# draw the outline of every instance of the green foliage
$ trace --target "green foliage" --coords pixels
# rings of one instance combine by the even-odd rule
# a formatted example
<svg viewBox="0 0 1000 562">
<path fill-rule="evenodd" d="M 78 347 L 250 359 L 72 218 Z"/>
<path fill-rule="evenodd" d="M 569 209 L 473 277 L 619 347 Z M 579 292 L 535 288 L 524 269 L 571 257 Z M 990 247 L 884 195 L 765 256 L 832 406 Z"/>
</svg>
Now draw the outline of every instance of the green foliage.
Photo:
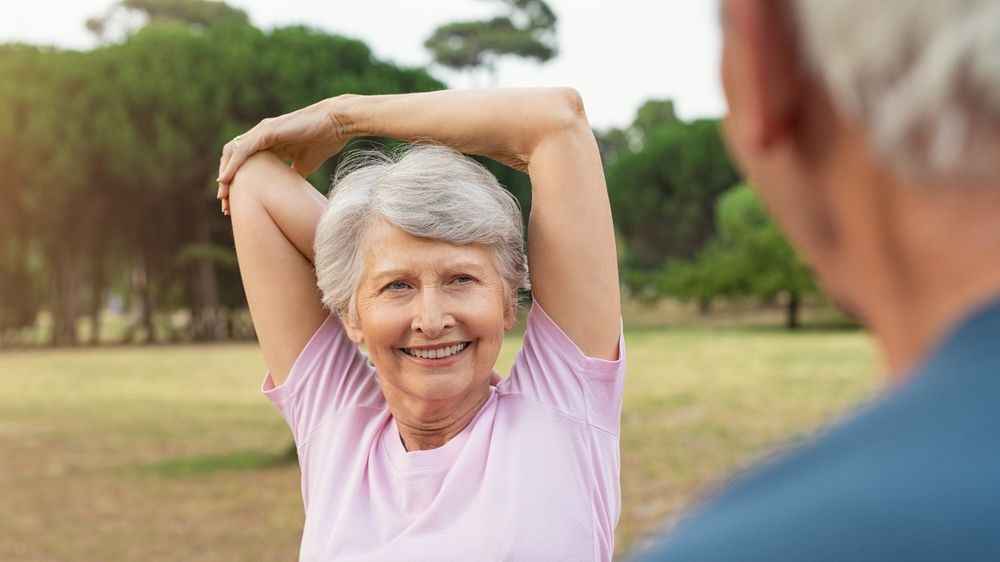
<svg viewBox="0 0 1000 562">
<path fill-rule="evenodd" d="M 104 15 L 88 19 L 86 23 L 86 28 L 103 41 L 110 41 L 115 35 L 125 40 L 148 23 L 175 23 L 196 30 L 249 27 L 249 18 L 245 12 L 220 1 L 190 0 L 121 0 L 111 5 Z"/>
<path fill-rule="evenodd" d="M 634 152 L 641 151 L 645 140 L 661 129 L 680 122 L 675 112 L 673 100 L 662 100 L 652 99 L 646 101 L 638 108 L 634 121 L 626 128 L 612 128 L 605 131 L 595 131 L 602 160 L 606 170 L 622 154 L 630 150 Z"/>
<path fill-rule="evenodd" d="M 24 239 L 11 236 L 0 236 L 0 344 L 6 339 L 8 333 L 32 326 L 41 307 L 43 298 L 42 288 L 36 282 L 41 274 L 37 252 L 33 252 Z"/>
<path fill-rule="evenodd" d="M 200 261 L 208 261 L 224 267 L 234 268 L 237 267 L 237 258 L 234 248 L 228 245 L 206 244 L 191 243 L 183 246 L 178 250 L 174 258 L 176 265 L 181 266 L 188 265 Z"/>
<path fill-rule="evenodd" d="M 150 22 L 176 22 L 191 26 L 214 27 L 244 27 L 249 25 L 249 20 L 245 12 L 220 1 L 186 0 L 123 0 L 119 3 L 127 9 L 139 12 L 147 16 Z"/>
<path fill-rule="evenodd" d="M 676 260 L 669 263 L 659 279 L 661 292 L 686 299 L 707 302 L 716 297 L 724 297 L 732 299 L 750 298 L 769 303 L 783 293 L 796 308 L 802 295 L 818 292 L 811 273 L 784 238 L 750 187 L 744 184 L 732 188 L 720 197 L 717 207 L 717 223 L 719 235 L 699 253 L 696 260 L 688 262 Z M 789 325 L 797 324 L 797 309 L 789 309 Z"/>
<path fill-rule="evenodd" d="M 219 212 L 214 195 L 219 153 L 224 142 L 268 116 L 275 116 L 340 93 L 374 94 L 432 90 L 444 87 L 424 70 L 403 68 L 377 60 L 364 43 L 303 27 L 279 28 L 265 33 L 248 25 L 245 13 L 222 3 L 197 0 L 123 0 L 104 20 L 116 26 L 122 11 L 144 15 L 143 25 L 122 35 L 122 40 L 85 53 L 14 45 L 0 45 L 0 210 L 0 325 L 21 325 L 38 311 L 39 294 L 47 294 L 54 318 L 53 343 L 74 343 L 77 319 L 86 304 L 96 320 L 101 297 L 108 285 L 125 283 L 132 305 L 141 307 L 148 332 L 152 333 L 156 308 L 184 307 L 193 310 L 245 306 L 231 255 L 217 250 L 232 247 L 230 224 Z M 324 190 L 332 174 L 333 161 L 309 179 Z M 18 262 L 30 253 L 39 257 L 30 269 Z"/>
<path fill-rule="evenodd" d="M 513 194 L 518 201 L 521 209 L 522 217 L 525 228 L 526 228 L 531 206 L 531 185 L 528 175 L 524 173 L 484 157 L 476 156 L 474 158 L 484 164 L 487 169 L 496 177 L 500 184 Z"/>
<path fill-rule="evenodd" d="M 715 234 L 714 219 L 715 201 L 718 195 L 739 180 L 720 135 L 718 120 L 699 120 L 688 123 L 673 121 L 652 132 L 636 150 L 627 150 L 610 163 L 607 170 L 609 193 L 617 227 L 624 238 L 627 252 L 626 265 L 646 270 L 659 269 L 669 258 L 691 258 Z"/>
<path fill-rule="evenodd" d="M 674 104 L 672 100 L 647 100 L 638 109 L 635 118 L 632 124 L 632 130 L 639 135 L 640 139 L 645 139 L 650 137 L 657 131 L 667 126 L 680 122 L 675 112 Z"/>
<path fill-rule="evenodd" d="M 602 161 L 604 169 L 608 170 L 617 159 L 621 155 L 631 150 L 632 146 L 640 143 L 634 134 L 630 129 L 612 128 L 605 131 L 595 131 L 595 136 Z"/>
<path fill-rule="evenodd" d="M 484 68 L 495 74 L 497 59 L 506 56 L 514 56 L 546 62 L 557 54 L 555 38 L 556 15 L 543 0 L 500 0 L 509 9 L 507 14 L 482 21 L 453 22 L 438 27 L 424 43 L 438 64 L 456 70 Z"/>
<path fill-rule="evenodd" d="M 255 471 L 280 466 L 289 462 L 285 453 L 249 449 L 233 451 L 228 453 L 203 455 L 187 458 L 157 462 L 141 468 L 140 473 L 167 478 L 196 478 L 221 472 L 244 471 Z"/>
</svg>

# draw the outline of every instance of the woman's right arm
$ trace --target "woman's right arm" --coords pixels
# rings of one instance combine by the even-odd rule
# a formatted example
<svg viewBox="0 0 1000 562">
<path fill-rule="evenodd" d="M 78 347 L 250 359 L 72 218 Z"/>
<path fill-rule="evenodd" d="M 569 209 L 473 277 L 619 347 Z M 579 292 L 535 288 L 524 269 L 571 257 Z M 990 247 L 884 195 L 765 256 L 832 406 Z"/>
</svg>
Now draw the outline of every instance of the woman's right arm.
<svg viewBox="0 0 1000 562">
<path fill-rule="evenodd" d="M 327 200 L 306 181 L 270 152 L 264 151 L 251 156 L 239 170 L 230 185 L 229 202 L 239 267 L 253 322 L 274 385 L 279 386 L 285 381 L 295 360 L 328 315 L 322 304 L 312 263 L 315 231 Z"/>
</svg>

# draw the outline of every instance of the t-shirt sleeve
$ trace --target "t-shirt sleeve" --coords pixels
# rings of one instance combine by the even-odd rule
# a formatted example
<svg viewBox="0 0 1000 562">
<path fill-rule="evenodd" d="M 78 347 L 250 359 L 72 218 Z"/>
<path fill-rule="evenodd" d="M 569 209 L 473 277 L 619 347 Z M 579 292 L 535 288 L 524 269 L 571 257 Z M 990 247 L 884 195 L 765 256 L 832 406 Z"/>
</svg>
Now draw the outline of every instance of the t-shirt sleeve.
<svg viewBox="0 0 1000 562">
<path fill-rule="evenodd" d="M 368 364 L 367 357 L 346 334 L 339 317 L 331 314 L 315 333 L 294 362 L 288 377 L 282 385 L 274 386 L 270 373 L 266 374 L 261 391 L 277 408 L 290 427 L 297 446 L 302 448 L 313 432 L 329 420 L 338 412 L 353 406 L 367 406 L 378 407 L 383 398 L 375 380 L 373 368 Z"/>
<path fill-rule="evenodd" d="M 516 356 L 509 379 L 505 383 L 508 392 L 519 394 L 614 435 L 619 433 L 625 370 L 624 336 L 620 331 L 618 359 L 614 361 L 588 357 L 579 348 L 547 314 L 536 300 L 529 313 L 522 348 Z"/>
</svg>

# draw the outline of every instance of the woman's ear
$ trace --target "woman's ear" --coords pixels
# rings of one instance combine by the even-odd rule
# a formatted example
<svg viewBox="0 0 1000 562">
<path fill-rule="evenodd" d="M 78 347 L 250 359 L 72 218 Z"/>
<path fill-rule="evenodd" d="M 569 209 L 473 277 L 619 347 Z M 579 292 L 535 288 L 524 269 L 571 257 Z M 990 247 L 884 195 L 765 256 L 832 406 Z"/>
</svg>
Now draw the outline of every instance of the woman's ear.
<svg viewBox="0 0 1000 562">
<path fill-rule="evenodd" d="M 353 317 L 349 314 L 342 314 L 341 317 L 342 323 L 348 336 L 354 343 L 359 345 L 364 343 L 364 336 L 362 328 L 361 328 L 359 319 Z"/>
<path fill-rule="evenodd" d="M 516 302 L 516 300 L 512 305 L 506 307 L 506 311 L 504 317 L 504 331 L 506 332 L 512 330 L 515 326 L 517 322 L 517 314 L 518 308 Z"/>
</svg>

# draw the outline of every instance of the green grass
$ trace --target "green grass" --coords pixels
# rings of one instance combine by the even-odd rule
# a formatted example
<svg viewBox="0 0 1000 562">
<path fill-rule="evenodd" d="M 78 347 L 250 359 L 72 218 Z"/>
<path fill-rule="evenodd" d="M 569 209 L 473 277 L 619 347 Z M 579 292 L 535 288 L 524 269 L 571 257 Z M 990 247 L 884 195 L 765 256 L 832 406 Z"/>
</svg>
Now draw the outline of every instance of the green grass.
<svg viewBox="0 0 1000 562">
<path fill-rule="evenodd" d="M 254 345 L 228 345 L 64 350 L 29 350 L 0 353 L 0 370 L 7 383 L 0 400 L 0 558 L 23 561 L 76 560 L 287 560 L 296 557 L 303 519 L 297 465 L 288 459 L 289 431 L 258 389 L 263 371 L 262 357 Z M 878 386 L 877 366 L 870 340 L 861 332 L 811 330 L 796 334 L 750 327 L 718 329 L 704 323 L 694 328 L 637 327 L 627 330 L 628 371 L 621 438 L 623 509 L 616 540 L 619 555 L 642 540 L 643 536 L 667 527 L 674 516 L 727 474 L 788 439 L 807 434 L 872 394 Z M 512 339 L 505 347 L 499 368 L 506 371 L 518 342 Z"/>
</svg>

